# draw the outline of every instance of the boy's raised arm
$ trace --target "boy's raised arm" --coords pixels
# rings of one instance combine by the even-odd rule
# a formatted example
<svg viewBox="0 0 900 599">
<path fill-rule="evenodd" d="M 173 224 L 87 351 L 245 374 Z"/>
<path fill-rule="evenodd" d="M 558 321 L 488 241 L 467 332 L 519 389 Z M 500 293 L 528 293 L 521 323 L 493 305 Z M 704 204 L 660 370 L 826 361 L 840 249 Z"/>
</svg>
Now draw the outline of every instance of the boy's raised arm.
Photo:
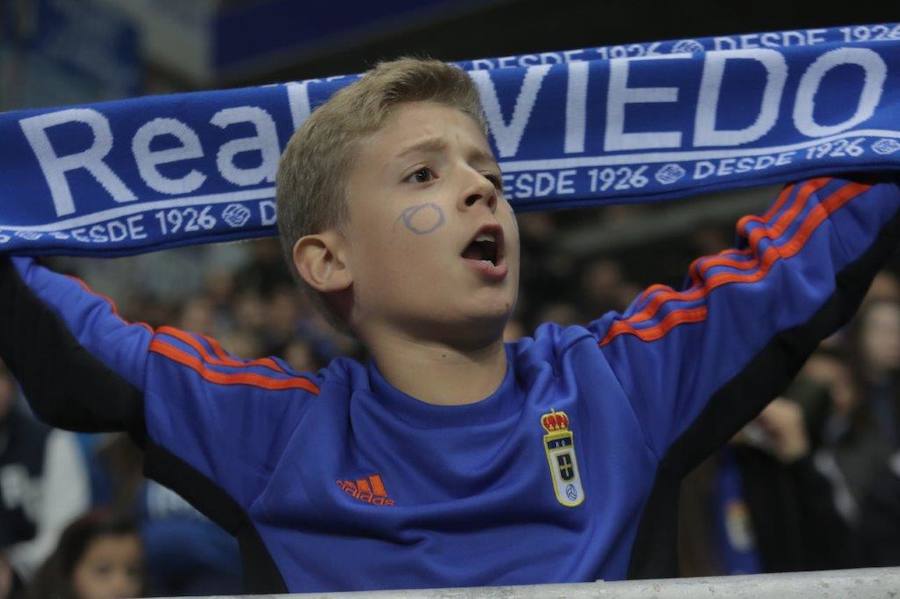
<svg viewBox="0 0 900 599">
<path fill-rule="evenodd" d="M 57 427 L 88 432 L 122 430 L 129 432 L 141 443 L 145 433 L 143 413 L 143 378 L 152 332 L 146 325 L 129 325 L 119 318 L 110 302 L 86 290 L 80 281 L 55 273 L 38 265 L 31 259 L 0 256 L 0 350 L 0 354 L 21 385 L 34 411 L 46 422 Z"/>
<path fill-rule="evenodd" d="M 897 246 L 900 239 L 900 192 L 896 183 L 864 178 L 856 180 L 818 178 L 787 186 L 764 216 L 747 216 L 738 223 L 739 247 L 697 260 L 690 266 L 688 287 L 680 292 L 659 284 L 644 291 L 623 314 L 609 314 L 590 326 L 642 425 L 648 444 L 671 473 L 679 476 L 727 440 L 787 385 L 817 343 L 847 321 L 854 313 L 873 277 Z"/>
<path fill-rule="evenodd" d="M 169 327 L 152 328 L 123 321 L 109 300 L 89 290 L 81 281 L 52 272 L 29 259 L 0 257 L 0 355 L 20 383 L 30 404 L 41 419 L 60 428 L 84 431 L 126 430 L 146 450 L 145 469 L 149 476 L 178 491 L 229 531 L 239 526 L 233 518 L 215 514 L 232 501 L 246 508 L 261 491 L 268 480 L 262 473 L 272 469 L 319 389 L 312 378 L 292 372 L 275 359 L 243 360 L 228 355 L 214 340 Z M 230 498 L 223 505 L 222 492 Z"/>
</svg>

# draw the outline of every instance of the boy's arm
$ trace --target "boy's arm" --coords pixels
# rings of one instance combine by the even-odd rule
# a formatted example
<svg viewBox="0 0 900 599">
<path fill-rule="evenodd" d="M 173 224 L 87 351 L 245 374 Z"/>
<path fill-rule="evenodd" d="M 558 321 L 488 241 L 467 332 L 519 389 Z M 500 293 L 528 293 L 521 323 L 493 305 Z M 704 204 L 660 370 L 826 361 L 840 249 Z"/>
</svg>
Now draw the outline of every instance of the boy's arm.
<svg viewBox="0 0 900 599">
<path fill-rule="evenodd" d="M 149 327 L 128 324 L 118 318 L 111 304 L 85 290 L 81 282 L 52 272 L 34 263 L 31 259 L 0 256 L 0 320 L 0 355 L 19 382 L 33 410 L 45 422 L 57 427 L 88 432 L 123 430 L 130 432 L 137 442 L 143 443 L 146 431 L 143 416 L 143 377 L 152 333 Z"/>
<path fill-rule="evenodd" d="M 295 426 L 319 388 L 307 377 L 297 376 L 272 359 L 246 361 L 230 357 L 212 340 L 166 326 L 154 331 L 147 325 L 123 322 L 110 301 L 94 293 L 76 279 L 59 275 L 25 258 L 0 258 L 0 355 L 18 380 L 35 412 L 52 426 L 83 431 L 125 430 L 148 451 L 145 466 L 149 474 L 189 498 L 208 515 L 217 508 L 204 499 L 223 491 L 240 506 L 246 506 L 258 495 Z M 225 518 L 212 516 L 228 529 Z"/>
<path fill-rule="evenodd" d="M 738 223 L 739 248 L 697 260 L 691 265 L 689 287 L 679 292 L 660 285 L 649 288 L 622 314 L 610 314 L 590 325 L 642 425 L 647 443 L 671 474 L 681 475 L 729 438 L 785 387 L 819 341 L 847 321 L 856 309 L 875 273 L 892 253 L 900 238 L 900 191 L 895 183 L 821 178 L 787 186 L 764 217 L 747 216 Z"/>
</svg>

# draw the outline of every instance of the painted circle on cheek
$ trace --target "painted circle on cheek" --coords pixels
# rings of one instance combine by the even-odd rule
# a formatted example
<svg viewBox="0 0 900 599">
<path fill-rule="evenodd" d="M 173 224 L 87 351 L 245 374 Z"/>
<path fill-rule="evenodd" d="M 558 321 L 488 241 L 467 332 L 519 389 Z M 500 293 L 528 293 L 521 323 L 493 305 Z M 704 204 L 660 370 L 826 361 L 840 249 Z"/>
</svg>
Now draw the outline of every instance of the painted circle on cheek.
<svg viewBox="0 0 900 599">
<path fill-rule="evenodd" d="M 431 233 L 444 224 L 445 218 L 443 210 L 436 203 L 425 203 L 418 205 L 409 207 L 403 210 L 400 217 L 407 229 L 418 235 Z"/>
</svg>

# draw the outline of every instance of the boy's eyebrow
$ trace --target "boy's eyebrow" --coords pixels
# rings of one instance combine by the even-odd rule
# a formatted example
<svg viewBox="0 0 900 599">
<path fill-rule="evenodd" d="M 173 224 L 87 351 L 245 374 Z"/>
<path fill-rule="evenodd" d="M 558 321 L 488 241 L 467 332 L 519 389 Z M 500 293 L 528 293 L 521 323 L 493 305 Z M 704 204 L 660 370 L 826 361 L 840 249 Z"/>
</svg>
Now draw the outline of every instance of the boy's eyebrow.
<svg viewBox="0 0 900 599">
<path fill-rule="evenodd" d="M 401 159 L 410 154 L 418 152 L 438 152 L 446 149 L 447 145 L 445 141 L 440 137 L 430 137 L 419 141 L 399 151 L 395 156 L 396 159 Z M 497 162 L 492 152 L 476 147 L 469 152 L 470 160 L 489 163 L 493 166 L 497 166 Z"/>
<path fill-rule="evenodd" d="M 419 141 L 403 149 L 396 154 L 394 158 L 402 158 L 410 154 L 417 152 L 435 152 L 440 151 L 446 148 L 446 142 L 439 137 L 430 137 Z"/>
<path fill-rule="evenodd" d="M 471 152 L 471 156 L 470 160 L 474 162 L 481 162 L 486 163 L 499 169 L 499 165 L 495 157 L 491 151 L 486 151 L 480 148 L 476 148 Z"/>
</svg>

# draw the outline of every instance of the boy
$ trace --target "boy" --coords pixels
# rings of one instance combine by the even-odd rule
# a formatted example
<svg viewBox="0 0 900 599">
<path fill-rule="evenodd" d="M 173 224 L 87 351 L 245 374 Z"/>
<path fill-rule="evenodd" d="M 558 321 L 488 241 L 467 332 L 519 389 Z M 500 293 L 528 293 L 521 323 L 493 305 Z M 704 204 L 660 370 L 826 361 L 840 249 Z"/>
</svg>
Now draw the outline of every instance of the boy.
<svg viewBox="0 0 900 599">
<path fill-rule="evenodd" d="M 288 145 L 278 175 L 279 224 L 284 245 L 302 284 L 334 321 L 356 334 L 374 356 L 367 365 L 340 358 L 315 375 L 291 373 L 277 358 L 241 362 L 225 354 L 213 340 L 165 327 L 155 330 L 122 322 L 108 303 L 71 281 L 20 258 L 6 263 L 0 276 L 0 353 L 19 378 L 35 408 L 49 423 L 82 430 L 126 429 L 145 446 L 147 474 L 172 487 L 239 538 L 251 591 L 307 591 L 541 583 L 674 575 L 676 490 L 682 474 L 736 431 L 785 385 L 817 342 L 850 316 L 875 271 L 898 242 L 900 195 L 894 185 L 816 179 L 787 188 L 764 217 L 747 217 L 738 225 L 743 248 L 694 262 L 688 291 L 652 286 L 623 314 L 608 314 L 584 327 L 544 324 L 529 338 L 504 346 L 500 334 L 516 300 L 519 261 L 517 229 L 485 134 L 476 92 L 464 72 L 435 61 L 401 60 L 381 65 L 312 114 Z"/>
</svg>

